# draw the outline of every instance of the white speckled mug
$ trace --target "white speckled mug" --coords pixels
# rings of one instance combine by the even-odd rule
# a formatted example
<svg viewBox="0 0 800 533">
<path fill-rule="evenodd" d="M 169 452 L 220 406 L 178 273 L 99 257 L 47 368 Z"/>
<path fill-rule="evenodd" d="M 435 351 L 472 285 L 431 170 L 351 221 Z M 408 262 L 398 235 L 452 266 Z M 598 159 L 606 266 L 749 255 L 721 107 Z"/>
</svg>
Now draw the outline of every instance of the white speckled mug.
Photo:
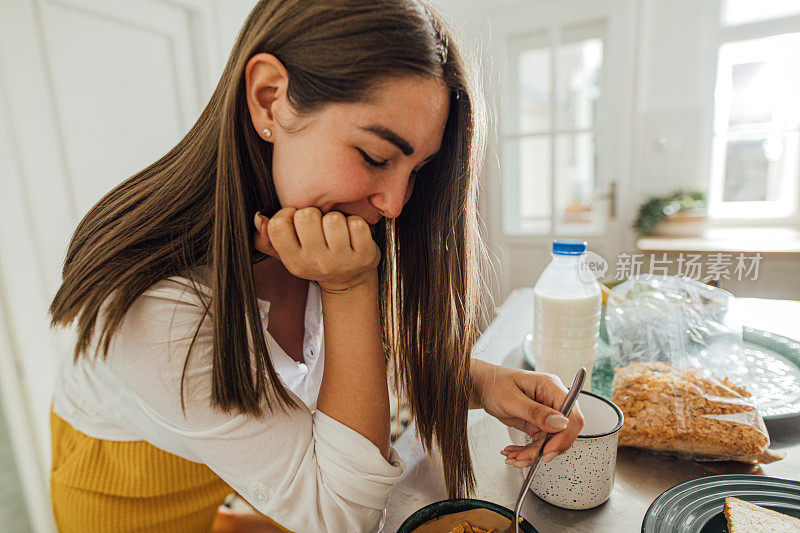
<svg viewBox="0 0 800 533">
<path fill-rule="evenodd" d="M 540 463 L 532 484 L 531 489 L 535 494 L 550 504 L 569 509 L 589 509 L 604 503 L 610 496 L 614 485 L 618 438 L 618 434 L 623 424 L 623 415 L 620 409 L 610 401 L 592 393 L 581 391 L 578 401 L 585 423 L 581 433 L 569 450 L 547 463 Z"/>
</svg>

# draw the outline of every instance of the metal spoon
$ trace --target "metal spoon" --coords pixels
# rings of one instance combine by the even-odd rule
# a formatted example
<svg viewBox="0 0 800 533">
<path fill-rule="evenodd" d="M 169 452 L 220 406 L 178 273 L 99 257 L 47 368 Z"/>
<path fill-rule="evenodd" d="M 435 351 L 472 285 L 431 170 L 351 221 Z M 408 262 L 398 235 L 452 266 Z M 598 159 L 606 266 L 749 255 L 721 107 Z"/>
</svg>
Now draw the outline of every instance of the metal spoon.
<svg viewBox="0 0 800 533">
<path fill-rule="evenodd" d="M 514 523 L 515 525 L 515 532 L 519 533 L 520 514 L 523 503 L 534 477 L 535 472 L 541 460 L 541 453 L 547 443 L 554 434 L 548 434 L 545 438 L 532 462 L 531 466 L 517 499 L 516 503 Z M 562 405 L 560 411 L 565 417 L 569 416 L 573 407 L 582 388 L 586 374 L 586 369 L 582 366 L 576 374 L 573 380 L 572 384 Z M 501 533 L 511 533 L 511 524 L 509 527 Z"/>
</svg>

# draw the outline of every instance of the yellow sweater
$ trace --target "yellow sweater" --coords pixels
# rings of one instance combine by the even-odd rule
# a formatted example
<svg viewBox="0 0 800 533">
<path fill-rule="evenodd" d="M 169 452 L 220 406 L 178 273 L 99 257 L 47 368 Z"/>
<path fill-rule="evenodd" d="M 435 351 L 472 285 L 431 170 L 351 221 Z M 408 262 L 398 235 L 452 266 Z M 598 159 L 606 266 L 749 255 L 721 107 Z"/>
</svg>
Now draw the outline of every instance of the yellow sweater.
<svg viewBox="0 0 800 533">
<path fill-rule="evenodd" d="M 192 462 L 161 450 L 144 441 L 124 442 L 95 439 L 76 430 L 51 411 L 52 450 L 51 493 L 54 515 L 59 531 L 67 533 L 136 532 L 166 532 L 173 533 L 210 531 L 218 508 L 232 491 L 228 485 L 204 464 Z"/>
</svg>

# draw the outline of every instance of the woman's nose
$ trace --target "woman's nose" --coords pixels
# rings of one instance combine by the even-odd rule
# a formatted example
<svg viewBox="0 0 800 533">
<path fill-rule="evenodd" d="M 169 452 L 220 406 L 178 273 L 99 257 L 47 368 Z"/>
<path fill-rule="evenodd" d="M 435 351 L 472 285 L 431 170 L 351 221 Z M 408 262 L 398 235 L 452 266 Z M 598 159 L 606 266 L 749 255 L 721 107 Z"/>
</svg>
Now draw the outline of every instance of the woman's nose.
<svg viewBox="0 0 800 533">
<path fill-rule="evenodd" d="M 402 179 L 397 179 L 387 180 L 387 184 L 377 193 L 370 197 L 370 201 L 375 208 L 379 210 L 387 218 L 397 218 L 400 214 L 403 207 L 410 197 L 414 182 L 414 173 Z"/>
</svg>

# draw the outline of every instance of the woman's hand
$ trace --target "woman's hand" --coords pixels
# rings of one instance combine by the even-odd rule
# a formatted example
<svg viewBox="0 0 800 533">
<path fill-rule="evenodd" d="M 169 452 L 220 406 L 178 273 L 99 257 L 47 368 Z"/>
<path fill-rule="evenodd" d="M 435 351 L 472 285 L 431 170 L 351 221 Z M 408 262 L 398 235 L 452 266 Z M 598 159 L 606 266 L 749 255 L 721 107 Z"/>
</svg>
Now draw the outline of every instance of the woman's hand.
<svg viewBox="0 0 800 533">
<path fill-rule="evenodd" d="M 584 424 L 584 419 L 576 402 L 568 419 L 558 412 L 568 392 L 558 377 L 548 374 L 508 368 L 473 359 L 471 369 L 475 387 L 475 399 L 485 411 L 507 425 L 529 434 L 534 441 L 526 446 L 508 446 L 501 453 L 507 456 L 506 463 L 519 467 L 527 467 L 541 445 L 547 433 L 555 433 L 542 452 L 542 461 L 547 462 L 564 452 L 573 444 Z"/>
<path fill-rule="evenodd" d="M 322 289 L 328 292 L 340 292 L 362 283 L 376 268 L 380 259 L 380 251 L 372 238 L 369 226 L 363 218 L 353 215 L 346 217 L 341 212 L 329 212 L 323 216 L 319 209 L 312 207 L 299 209 L 288 207 L 280 210 L 270 220 L 256 212 L 254 221 L 256 229 L 253 239 L 253 246 L 263 253 L 279 258 L 289 272 L 299 278 L 317 281 Z"/>
</svg>

